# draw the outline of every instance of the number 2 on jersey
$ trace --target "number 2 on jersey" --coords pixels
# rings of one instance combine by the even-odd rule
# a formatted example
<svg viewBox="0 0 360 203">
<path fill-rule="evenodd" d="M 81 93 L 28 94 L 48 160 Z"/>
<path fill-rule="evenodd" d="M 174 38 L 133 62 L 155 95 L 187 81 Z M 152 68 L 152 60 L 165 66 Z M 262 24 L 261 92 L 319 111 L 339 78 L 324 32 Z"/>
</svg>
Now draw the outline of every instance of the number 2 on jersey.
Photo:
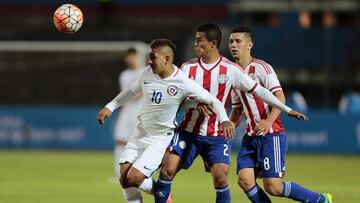
<svg viewBox="0 0 360 203">
<path fill-rule="evenodd" d="M 154 90 L 153 89 L 153 93 L 151 101 L 157 104 L 159 104 L 161 101 L 162 97 L 162 93 L 161 92 L 157 92 Z"/>
</svg>

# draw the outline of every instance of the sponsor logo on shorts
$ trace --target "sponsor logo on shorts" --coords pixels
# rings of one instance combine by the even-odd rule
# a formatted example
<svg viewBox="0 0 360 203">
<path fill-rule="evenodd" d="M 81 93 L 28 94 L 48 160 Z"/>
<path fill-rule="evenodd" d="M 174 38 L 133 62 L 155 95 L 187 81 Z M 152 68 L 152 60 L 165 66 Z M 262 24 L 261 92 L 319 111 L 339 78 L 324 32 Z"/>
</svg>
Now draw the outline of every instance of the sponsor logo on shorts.
<svg viewBox="0 0 360 203">
<path fill-rule="evenodd" d="M 154 169 L 149 168 L 146 166 L 144 166 L 144 169 L 151 171 Z"/>
<path fill-rule="evenodd" d="M 185 141 L 181 141 L 179 142 L 179 146 L 181 149 L 185 149 L 186 147 L 186 142 Z"/>
</svg>

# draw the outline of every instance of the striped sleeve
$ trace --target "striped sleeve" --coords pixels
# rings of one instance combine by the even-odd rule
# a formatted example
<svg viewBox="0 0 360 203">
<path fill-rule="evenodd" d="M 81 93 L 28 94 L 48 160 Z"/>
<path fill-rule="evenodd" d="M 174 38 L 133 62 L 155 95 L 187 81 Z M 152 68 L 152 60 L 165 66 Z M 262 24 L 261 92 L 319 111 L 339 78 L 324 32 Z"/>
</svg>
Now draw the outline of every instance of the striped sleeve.
<svg viewBox="0 0 360 203">
<path fill-rule="evenodd" d="M 257 70 L 256 70 L 259 76 L 260 81 L 263 86 L 271 92 L 274 93 L 277 91 L 282 91 L 282 88 L 280 83 L 275 72 L 272 67 L 268 64 L 265 66 L 258 66 Z"/>
</svg>

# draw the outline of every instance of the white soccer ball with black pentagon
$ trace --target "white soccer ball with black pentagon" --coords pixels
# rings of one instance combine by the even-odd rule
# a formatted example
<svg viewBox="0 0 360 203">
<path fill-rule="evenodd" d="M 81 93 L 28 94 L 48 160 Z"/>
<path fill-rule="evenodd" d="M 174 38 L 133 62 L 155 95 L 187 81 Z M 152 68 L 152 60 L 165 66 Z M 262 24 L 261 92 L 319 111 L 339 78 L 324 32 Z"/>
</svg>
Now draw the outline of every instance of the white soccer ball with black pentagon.
<svg viewBox="0 0 360 203">
<path fill-rule="evenodd" d="M 55 25 L 57 29 L 58 30 L 65 33 L 73 33 L 78 31 L 81 27 L 83 23 L 83 19 L 84 19 L 82 11 L 76 6 L 72 4 L 63 4 L 55 11 L 53 19 Z"/>
</svg>

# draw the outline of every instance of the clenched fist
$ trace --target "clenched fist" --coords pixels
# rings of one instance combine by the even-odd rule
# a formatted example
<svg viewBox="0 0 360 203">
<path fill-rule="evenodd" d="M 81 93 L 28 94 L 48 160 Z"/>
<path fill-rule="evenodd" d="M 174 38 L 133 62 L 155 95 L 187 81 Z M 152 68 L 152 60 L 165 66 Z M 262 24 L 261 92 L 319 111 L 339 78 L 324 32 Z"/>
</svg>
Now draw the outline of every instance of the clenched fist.
<svg viewBox="0 0 360 203">
<path fill-rule="evenodd" d="M 97 114 L 96 119 L 100 124 L 103 124 L 104 123 L 106 118 L 110 116 L 111 116 L 112 112 L 113 111 L 111 111 L 107 108 L 105 107 Z"/>
</svg>

